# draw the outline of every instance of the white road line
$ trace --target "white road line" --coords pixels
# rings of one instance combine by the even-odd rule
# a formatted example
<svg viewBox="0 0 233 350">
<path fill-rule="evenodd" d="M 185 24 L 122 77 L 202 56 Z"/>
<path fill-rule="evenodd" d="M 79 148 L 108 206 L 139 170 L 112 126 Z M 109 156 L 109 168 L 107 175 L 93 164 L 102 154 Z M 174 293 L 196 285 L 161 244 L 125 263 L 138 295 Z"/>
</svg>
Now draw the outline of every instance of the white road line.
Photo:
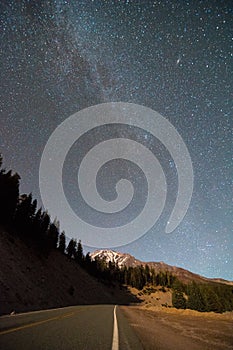
<svg viewBox="0 0 233 350">
<path fill-rule="evenodd" d="M 112 346 L 112 350 L 119 350 L 119 343 L 118 326 L 116 312 L 116 306 L 115 304 L 114 311 L 114 320 L 113 333 Z"/>
</svg>

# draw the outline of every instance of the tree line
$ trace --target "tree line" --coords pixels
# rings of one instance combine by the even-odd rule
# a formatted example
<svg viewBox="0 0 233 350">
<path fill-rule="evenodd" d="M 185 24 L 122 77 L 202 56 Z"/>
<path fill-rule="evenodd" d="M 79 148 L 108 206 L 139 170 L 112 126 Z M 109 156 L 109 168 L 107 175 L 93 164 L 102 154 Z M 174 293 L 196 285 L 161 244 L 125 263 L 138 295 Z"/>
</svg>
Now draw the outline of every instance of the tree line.
<svg viewBox="0 0 233 350">
<path fill-rule="evenodd" d="M 188 284 L 184 284 L 177 280 L 173 286 L 173 293 L 172 298 L 173 306 L 177 308 L 184 309 L 191 309 L 196 310 L 202 312 L 208 312 L 212 311 L 221 313 L 227 311 L 233 311 L 233 288 L 229 285 L 211 282 L 205 283 L 198 283 L 194 281 Z"/>
<path fill-rule="evenodd" d="M 214 283 L 199 283 L 193 282 L 189 284 L 184 284 L 168 271 L 158 272 L 148 266 L 124 267 L 121 268 L 113 262 L 108 262 L 104 259 L 91 259 L 90 253 L 84 254 L 82 245 L 80 240 L 70 239 L 68 245 L 66 236 L 64 231 L 60 232 L 59 221 L 56 219 L 52 221 L 48 212 L 37 208 L 37 200 L 32 198 L 32 194 L 19 195 L 20 176 L 2 168 L 2 157 L 0 154 L 0 224 L 6 227 L 9 231 L 14 233 L 40 253 L 47 256 L 52 250 L 56 250 L 65 255 L 76 262 L 90 274 L 96 278 L 109 285 L 113 285 L 116 283 L 133 287 L 141 290 L 146 286 L 160 286 L 165 292 L 165 287 L 172 290 L 172 301 L 174 307 L 183 309 L 187 308 L 202 311 L 210 311 L 221 312 L 233 310 L 233 290 L 232 286 Z"/>
</svg>

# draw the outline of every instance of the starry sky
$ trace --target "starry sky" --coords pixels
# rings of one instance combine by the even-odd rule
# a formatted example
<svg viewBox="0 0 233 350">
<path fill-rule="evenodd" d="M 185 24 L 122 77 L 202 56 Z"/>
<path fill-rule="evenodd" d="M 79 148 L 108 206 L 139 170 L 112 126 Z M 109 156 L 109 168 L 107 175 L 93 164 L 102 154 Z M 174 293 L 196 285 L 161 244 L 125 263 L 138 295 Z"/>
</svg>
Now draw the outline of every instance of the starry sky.
<svg viewBox="0 0 233 350">
<path fill-rule="evenodd" d="M 130 253 L 139 259 L 149 261 L 161 261 L 186 268 L 208 277 L 220 277 L 233 280 L 233 99 L 232 88 L 233 24 L 232 17 L 233 7 L 230 1 L 214 0 L 198 1 L 144 1 L 130 0 L 108 1 L 88 0 L 18 1 L 8 0 L 0 3 L 0 26 L 1 43 L 0 72 L 1 76 L 0 99 L 0 150 L 4 158 L 4 167 L 18 172 L 21 177 L 20 193 L 32 193 L 41 206 L 39 183 L 39 168 L 42 152 L 50 136 L 57 126 L 72 114 L 90 106 L 108 102 L 127 102 L 146 106 L 158 112 L 172 123 L 183 139 L 191 156 L 194 173 L 194 191 L 189 209 L 184 219 L 173 233 L 164 235 L 164 226 L 168 214 L 166 210 L 154 227 L 141 238 L 116 250 Z M 137 140 L 145 140 L 161 154 L 161 162 L 167 170 L 168 189 L 174 192 L 169 196 L 172 204 L 177 180 L 173 161 L 159 143 L 141 131 L 135 131 Z M 77 143 L 68 155 L 64 172 L 64 188 L 71 204 L 75 207 L 77 197 L 75 171 L 79 148 Z M 132 131 L 118 129 L 118 134 L 127 138 Z M 101 132 L 110 133 L 115 137 L 117 132 L 106 129 Z M 121 167 L 117 164 L 111 171 Z M 88 140 L 95 140 L 95 134 Z"/>
</svg>

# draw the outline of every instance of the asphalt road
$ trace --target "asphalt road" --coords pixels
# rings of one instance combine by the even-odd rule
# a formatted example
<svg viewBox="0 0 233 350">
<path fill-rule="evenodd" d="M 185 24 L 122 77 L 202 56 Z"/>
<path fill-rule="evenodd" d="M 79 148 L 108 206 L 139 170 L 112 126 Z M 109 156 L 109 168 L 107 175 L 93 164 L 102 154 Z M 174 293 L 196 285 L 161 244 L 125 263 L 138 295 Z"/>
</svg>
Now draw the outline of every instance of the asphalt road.
<svg viewBox="0 0 233 350">
<path fill-rule="evenodd" d="M 44 350 L 48 349 L 63 350 L 71 350 L 84 349 L 93 350 L 104 349 L 113 350 L 138 350 L 143 349 L 140 342 L 119 308 L 112 305 L 93 305 L 89 306 L 78 306 L 20 314 L 11 316 L 4 316 L 0 317 L 0 350 Z"/>
</svg>

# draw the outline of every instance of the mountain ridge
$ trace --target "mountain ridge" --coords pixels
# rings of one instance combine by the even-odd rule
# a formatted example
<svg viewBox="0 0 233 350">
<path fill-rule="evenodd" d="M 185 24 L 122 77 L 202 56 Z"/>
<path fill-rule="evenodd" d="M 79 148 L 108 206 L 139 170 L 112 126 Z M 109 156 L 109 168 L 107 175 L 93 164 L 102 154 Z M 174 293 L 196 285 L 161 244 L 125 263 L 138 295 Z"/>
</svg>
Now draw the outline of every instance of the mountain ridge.
<svg viewBox="0 0 233 350">
<path fill-rule="evenodd" d="M 229 281 L 221 278 L 210 278 L 202 276 L 196 273 L 190 271 L 184 268 L 170 265 L 162 261 L 158 262 L 152 261 L 147 262 L 137 259 L 129 253 L 122 253 L 114 250 L 108 249 L 100 249 L 90 253 L 90 255 L 92 260 L 97 259 L 95 258 L 105 259 L 107 263 L 110 261 L 116 264 L 121 268 L 125 266 L 128 267 L 144 266 L 144 268 L 147 264 L 150 268 L 154 268 L 157 273 L 166 271 L 171 273 L 180 279 L 183 283 L 188 283 L 192 281 L 201 282 L 205 283 L 206 282 L 218 283 L 230 285 L 233 285 L 233 281 Z"/>
</svg>

